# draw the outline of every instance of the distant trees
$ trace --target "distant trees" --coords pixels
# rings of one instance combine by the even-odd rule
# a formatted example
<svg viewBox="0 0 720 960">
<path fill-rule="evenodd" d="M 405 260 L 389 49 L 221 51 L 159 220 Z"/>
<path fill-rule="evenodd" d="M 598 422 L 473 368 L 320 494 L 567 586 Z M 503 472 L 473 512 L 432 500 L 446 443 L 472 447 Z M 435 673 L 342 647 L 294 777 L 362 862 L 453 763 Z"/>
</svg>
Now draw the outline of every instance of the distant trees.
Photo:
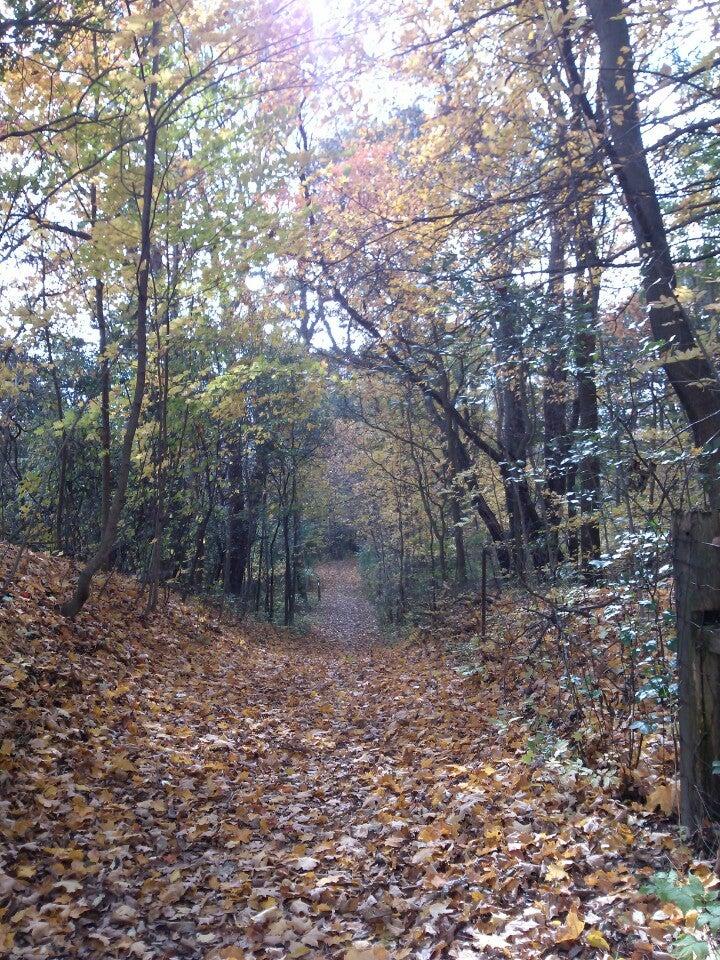
<svg viewBox="0 0 720 960">
<path fill-rule="evenodd" d="M 0 246 L 9 266 L 3 276 L 0 484 L 3 534 L 64 550 L 86 562 L 64 612 L 76 616 L 98 571 L 115 563 L 142 573 L 150 612 L 168 575 L 186 590 L 214 589 L 246 608 L 294 617 L 307 548 L 332 506 L 336 539 L 349 544 L 348 521 L 321 472 L 331 418 L 354 466 L 328 473 L 359 496 L 351 512 L 393 588 L 398 616 L 410 606 L 414 565 L 432 588 L 472 583 L 484 548 L 500 570 L 533 584 L 543 577 L 596 579 L 613 553 L 648 527 L 665 529 L 673 509 L 717 500 L 718 422 L 717 335 L 717 47 L 709 34 L 687 43 L 670 3 L 644 5 L 638 17 L 618 0 L 546 3 L 376 6 L 328 16 L 326 43 L 303 4 L 237 2 L 228 10 L 195 0 L 84 4 L 8 4 L 2 24 L 3 192 Z M 379 47 L 366 40 L 379 22 L 387 39 Z"/>
<path fill-rule="evenodd" d="M 717 47 L 705 32 L 689 65 L 687 37 L 671 5 L 647 5 L 636 22 L 621 2 L 484 4 L 469 13 L 449 5 L 443 9 L 404 5 L 388 20 L 395 44 L 379 65 L 414 93 L 413 107 L 364 119 L 356 135 L 354 117 L 343 114 L 346 142 L 318 144 L 330 157 L 306 186 L 314 199 L 305 270 L 314 277 L 309 341 L 322 339 L 330 315 L 336 331 L 330 353 L 361 374 L 393 379 L 423 417 L 393 428 L 408 478 L 416 472 L 411 451 L 419 441 L 433 449 L 453 495 L 442 549 L 454 555 L 461 583 L 478 558 L 468 555 L 463 531 L 479 519 L 499 564 L 532 581 L 541 568 L 594 580 L 627 531 L 633 535 L 651 519 L 667 528 L 671 509 L 716 500 L 720 401 L 715 363 L 718 346 L 710 312 L 677 285 L 678 263 L 690 286 L 717 269 L 712 239 L 717 166 L 705 163 L 690 174 L 686 157 L 700 152 L 691 144 L 716 129 Z M 438 547 L 436 531 L 442 526 L 437 504 L 424 532 L 426 554 Z M 485 492 L 490 477 L 504 495 L 491 501 Z M 675 92 L 664 111 L 657 107 L 665 88 Z M 659 372 L 664 370 L 676 399 L 663 388 Z M 398 529 L 397 559 L 408 554 Z M 389 480 L 382 502 L 392 500 L 395 481 Z"/>
<path fill-rule="evenodd" d="M 4 332 L 3 443 L 4 536 L 26 537 L 87 559 L 62 612 L 75 617 L 88 597 L 92 579 L 114 560 L 143 574 L 149 612 L 157 602 L 158 586 L 169 577 L 187 589 L 215 588 L 258 606 L 262 578 L 270 614 L 276 551 L 270 516 L 293 516 L 299 534 L 304 464 L 313 448 L 305 433 L 321 415 L 321 397 L 311 386 L 319 371 L 296 351 L 281 304 L 270 305 L 262 273 L 291 224 L 292 209 L 280 199 L 293 164 L 284 147 L 292 123 L 284 97 L 294 98 L 303 81 L 299 66 L 310 32 L 306 13 L 267 5 L 233 6 L 232 14 L 187 0 L 177 5 L 151 2 L 69 9 L 59 2 L 12 8 L 18 16 L 4 24 L 8 53 L 4 63 L 3 92 L 9 119 L 1 133 L 9 150 L 3 175 L 7 192 L 0 239 L 17 272 L 3 291 L 11 320 Z M 202 399 L 210 396 L 226 410 L 221 385 L 232 391 L 242 381 L 248 393 L 235 394 L 233 422 L 226 416 L 222 428 Z M 245 382 L 238 372 L 252 362 L 268 368 Z M 286 589 L 296 592 L 300 549 L 286 564 L 295 565 Z M 38 441 L 54 435 L 55 462 Z M 252 270 L 261 290 L 253 297 L 245 281 Z M 188 481 L 200 506 L 183 496 Z M 285 619 L 293 617 L 292 598 L 286 599 Z M 273 395 L 284 398 L 281 415 Z M 286 552 L 294 538 L 286 529 Z"/>
</svg>

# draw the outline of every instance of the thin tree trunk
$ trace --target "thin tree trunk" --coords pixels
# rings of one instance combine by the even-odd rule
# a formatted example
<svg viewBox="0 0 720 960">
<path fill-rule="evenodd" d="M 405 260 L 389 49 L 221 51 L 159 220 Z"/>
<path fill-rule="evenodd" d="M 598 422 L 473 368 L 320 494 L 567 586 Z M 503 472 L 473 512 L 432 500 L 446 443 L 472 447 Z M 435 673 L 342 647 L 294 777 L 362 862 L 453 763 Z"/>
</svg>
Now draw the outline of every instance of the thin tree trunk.
<svg viewBox="0 0 720 960">
<path fill-rule="evenodd" d="M 565 254 L 563 237 L 559 228 L 553 224 L 551 231 L 551 246 L 549 262 L 548 303 L 549 316 L 547 345 L 548 353 L 543 382 L 543 428 L 545 484 L 543 493 L 547 526 L 548 553 L 551 566 L 555 568 L 560 558 L 560 542 L 559 531 L 563 516 L 563 506 L 567 490 L 567 468 L 564 462 L 567 452 L 567 358 L 564 277 Z"/>
<path fill-rule="evenodd" d="M 59 451 L 59 460 L 58 483 L 54 527 L 54 536 L 55 546 L 58 551 L 62 551 L 64 543 L 63 531 L 64 525 L 64 510 L 66 495 L 66 483 L 68 459 L 68 435 L 63 422 Z M 46 321 L 43 330 L 48 359 L 48 363 L 55 395 L 57 417 L 60 422 L 64 421 L 64 407 L 60 382 L 56 365 L 54 359 L 49 328 L 47 321 L 46 268 L 44 245 L 41 249 L 42 305 Z"/>
<path fill-rule="evenodd" d="M 532 502 L 526 472 L 530 434 L 527 398 L 527 364 L 524 353 L 524 347 L 516 309 L 508 289 L 502 288 L 498 291 L 499 307 L 497 318 L 496 349 L 500 398 L 500 440 L 506 460 L 500 466 L 505 486 L 515 569 L 519 572 L 526 571 L 531 551 L 536 547 L 535 538 L 541 531 L 542 524 Z"/>
<path fill-rule="evenodd" d="M 95 315 L 99 336 L 99 348 L 101 391 L 101 417 L 100 432 L 101 454 L 101 500 L 100 531 L 102 536 L 108 521 L 110 509 L 112 479 L 111 474 L 111 462 L 110 391 L 110 366 L 107 351 L 108 347 L 107 328 L 104 307 L 104 282 L 97 276 L 94 284 L 95 306 Z M 91 226 L 97 223 L 97 193 L 96 184 L 91 184 Z"/>
<path fill-rule="evenodd" d="M 597 257 L 592 229 L 592 215 L 588 214 L 586 221 L 578 220 L 578 271 L 576 281 L 577 322 L 579 326 L 575 339 L 575 353 L 578 389 L 578 427 L 582 452 L 578 465 L 579 501 L 581 520 L 579 540 L 581 565 L 587 579 L 593 580 L 597 572 L 592 563 L 599 557 L 601 550 L 599 519 L 600 495 L 600 461 L 597 449 L 599 421 L 597 389 L 595 376 L 596 332 L 599 297 Z"/>
<path fill-rule="evenodd" d="M 156 166 L 157 124 L 154 109 L 157 92 L 157 82 L 151 81 L 146 96 L 147 118 L 140 236 L 141 242 L 137 274 L 137 298 L 136 327 L 137 359 L 135 385 L 119 460 L 116 488 L 100 543 L 95 553 L 80 571 L 73 595 L 62 605 L 61 610 L 64 615 L 75 618 L 88 599 L 93 576 L 106 564 L 115 543 L 120 520 L 125 503 L 130 471 L 134 438 L 139 424 L 144 394 L 147 363 L 147 336 L 148 302 L 153 206 L 153 192 Z M 160 21 L 155 19 L 151 30 L 150 47 L 156 47 L 159 35 Z M 159 54 L 153 55 L 151 73 L 156 77 L 159 66 Z M 153 11 L 158 5 L 158 0 L 152 0 Z"/>
</svg>

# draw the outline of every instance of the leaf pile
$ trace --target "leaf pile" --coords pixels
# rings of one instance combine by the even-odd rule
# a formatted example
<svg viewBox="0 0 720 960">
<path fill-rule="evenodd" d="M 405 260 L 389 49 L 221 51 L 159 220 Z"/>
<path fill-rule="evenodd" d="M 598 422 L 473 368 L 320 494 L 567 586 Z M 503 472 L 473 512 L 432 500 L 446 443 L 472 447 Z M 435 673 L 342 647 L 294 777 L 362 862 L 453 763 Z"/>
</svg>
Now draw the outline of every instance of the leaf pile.
<svg viewBox="0 0 720 960">
<path fill-rule="evenodd" d="M 319 957 L 347 960 L 560 956 L 659 957 L 681 920 L 638 889 L 659 866 L 684 870 L 690 856 L 667 828 L 640 805 L 625 805 L 600 791 L 584 771 L 542 757 L 528 763 L 526 721 L 502 716 L 509 703 L 497 678 L 484 685 L 462 678 L 434 650 L 329 641 L 326 633 L 300 638 L 267 628 L 232 629 L 201 608 L 174 600 L 144 623 L 134 583 L 114 575 L 73 625 L 56 612 L 68 568 L 60 561 L 32 553 L 1 607 L 0 634 L 0 947 L 14 958 L 88 957 L 199 958 L 206 960 Z M 354 603 L 351 589 L 341 602 Z"/>
</svg>

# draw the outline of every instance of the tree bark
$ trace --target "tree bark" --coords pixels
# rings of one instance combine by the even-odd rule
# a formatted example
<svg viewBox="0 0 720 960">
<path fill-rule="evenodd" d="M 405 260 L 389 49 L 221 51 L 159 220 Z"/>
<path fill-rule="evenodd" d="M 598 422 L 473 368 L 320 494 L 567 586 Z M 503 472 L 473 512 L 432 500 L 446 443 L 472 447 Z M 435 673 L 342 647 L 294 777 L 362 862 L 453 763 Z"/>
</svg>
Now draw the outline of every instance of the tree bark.
<svg viewBox="0 0 720 960">
<path fill-rule="evenodd" d="M 563 517 L 563 505 L 567 492 L 567 467 L 565 461 L 568 450 L 567 425 L 567 332 L 566 328 L 564 284 L 565 249 L 564 238 L 559 228 L 553 224 L 551 231 L 551 245 L 549 261 L 547 359 L 544 372 L 542 397 L 543 409 L 543 445 L 545 482 L 543 494 L 547 527 L 548 553 L 551 566 L 556 566 L 560 558 L 560 539 L 559 530 Z"/>
<path fill-rule="evenodd" d="M 110 510 L 111 492 L 112 484 L 110 450 L 111 438 L 110 415 L 110 367 L 107 352 L 108 345 L 107 328 L 104 307 L 104 284 L 101 278 L 96 277 L 94 286 L 95 314 L 99 337 L 100 378 L 101 384 L 101 417 L 100 432 L 101 454 L 101 501 L 100 530 L 101 536 L 107 524 Z M 96 184 L 91 184 L 91 225 L 95 225 L 97 221 L 97 193 Z"/>
<path fill-rule="evenodd" d="M 689 420 L 696 446 L 702 448 L 701 467 L 710 501 L 716 506 L 720 501 L 718 467 L 720 459 L 720 381 L 714 366 L 699 344 L 686 313 L 675 295 L 676 275 L 661 208 L 644 149 L 640 113 L 635 84 L 635 72 L 629 28 L 622 0 L 585 0 L 600 51 L 600 81 L 607 107 L 609 136 L 603 143 L 626 202 L 642 264 L 642 278 L 652 333 L 657 342 L 668 378 Z M 598 125 L 587 98 L 583 96 L 583 109 L 590 122 Z M 571 82 L 576 83 L 578 78 L 573 76 L 574 62 L 566 56 Z"/>
<path fill-rule="evenodd" d="M 579 487 L 579 503 L 581 519 L 579 535 L 580 562 L 587 579 L 593 580 L 597 571 L 592 567 L 601 552 L 599 517 L 600 499 L 600 460 L 597 450 L 599 421 L 595 363 L 597 344 L 597 322 L 600 290 L 597 249 L 593 229 L 593 211 L 586 204 L 578 203 L 576 214 L 577 267 L 575 289 L 576 322 L 578 326 L 575 337 L 575 358 L 577 373 L 578 428 L 580 435 L 581 453 L 578 460 L 577 478 Z"/>
<path fill-rule="evenodd" d="M 527 374 L 523 343 L 516 310 L 508 290 L 503 288 L 498 291 L 499 304 L 496 335 L 496 355 L 498 363 L 498 383 L 500 398 L 499 436 L 505 459 L 500 465 L 505 485 L 507 508 L 510 521 L 510 534 L 513 545 L 513 559 L 516 570 L 520 572 L 526 569 L 531 555 L 537 548 L 536 540 L 542 525 L 533 504 L 526 474 L 528 447 L 531 431 L 528 413 L 527 392 Z"/>
<path fill-rule="evenodd" d="M 226 545 L 227 559 L 226 591 L 237 596 L 241 594 L 244 585 L 246 552 L 247 528 L 245 485 L 243 458 L 242 433 L 234 440 L 228 471 L 228 500 L 227 541 Z"/>
<path fill-rule="evenodd" d="M 149 86 L 146 96 L 147 124 L 145 140 L 143 189 L 140 231 L 141 246 L 136 278 L 137 292 L 136 330 L 137 356 L 135 386 L 126 425 L 117 473 L 117 484 L 105 527 L 97 550 L 79 573 L 73 595 L 61 607 L 62 614 L 72 618 L 78 614 L 89 597 L 91 584 L 96 573 L 106 564 L 115 543 L 121 515 L 124 508 L 131 464 L 133 444 L 140 418 L 144 394 L 147 363 L 147 327 L 151 242 L 153 215 L 153 194 L 156 166 L 157 122 L 154 110 L 158 84 L 154 80 Z M 160 21 L 155 19 L 151 30 L 150 47 L 156 47 L 159 35 Z M 157 75 L 159 64 L 159 54 L 153 55 L 151 71 L 153 76 Z M 158 0 L 153 0 L 153 10 L 158 6 Z"/>
</svg>

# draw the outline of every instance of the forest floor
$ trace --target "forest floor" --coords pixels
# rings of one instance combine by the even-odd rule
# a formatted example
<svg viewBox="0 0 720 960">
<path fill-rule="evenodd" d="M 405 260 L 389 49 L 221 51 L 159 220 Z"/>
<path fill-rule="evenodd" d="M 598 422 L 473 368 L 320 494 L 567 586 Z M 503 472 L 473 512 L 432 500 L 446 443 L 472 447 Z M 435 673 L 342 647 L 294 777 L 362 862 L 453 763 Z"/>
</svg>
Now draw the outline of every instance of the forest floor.
<svg viewBox="0 0 720 960">
<path fill-rule="evenodd" d="M 352 563 L 322 568 L 323 596 L 307 636 L 258 625 L 227 625 L 209 610 L 171 598 L 146 620 L 137 584 L 118 576 L 99 577 L 95 597 L 73 624 L 63 619 L 56 607 L 69 582 L 66 562 L 29 553 L 0 607 L 0 952 L 15 958 L 135 958 L 399 960 L 403 958 L 660 957 L 681 920 L 638 889 L 656 868 L 687 867 L 688 857 L 669 822 L 640 803 L 621 803 L 581 769 L 525 756 L 528 731 L 504 689 L 461 677 L 439 647 L 379 643 L 380 633 Z"/>
</svg>

